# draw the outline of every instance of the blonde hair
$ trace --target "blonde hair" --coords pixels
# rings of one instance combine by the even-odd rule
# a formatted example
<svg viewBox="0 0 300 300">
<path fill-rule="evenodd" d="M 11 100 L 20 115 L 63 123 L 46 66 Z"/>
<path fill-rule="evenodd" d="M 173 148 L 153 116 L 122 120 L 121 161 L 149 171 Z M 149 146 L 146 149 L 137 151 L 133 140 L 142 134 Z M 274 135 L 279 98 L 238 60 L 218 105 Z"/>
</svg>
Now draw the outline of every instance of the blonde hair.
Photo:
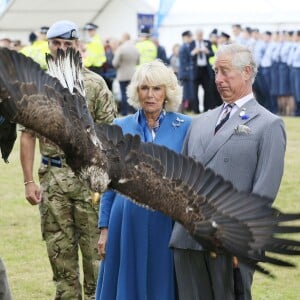
<svg viewBox="0 0 300 300">
<path fill-rule="evenodd" d="M 157 86 L 161 85 L 165 86 L 166 90 L 166 96 L 164 108 L 168 111 L 177 111 L 180 104 L 182 100 L 182 89 L 178 82 L 177 78 L 173 71 L 168 67 L 160 60 L 156 59 L 154 61 L 140 65 L 135 72 L 127 89 L 128 103 L 132 106 L 137 109 L 141 109 L 141 106 L 138 95 L 138 88 L 144 84 L 148 84 L 153 86 Z"/>
</svg>

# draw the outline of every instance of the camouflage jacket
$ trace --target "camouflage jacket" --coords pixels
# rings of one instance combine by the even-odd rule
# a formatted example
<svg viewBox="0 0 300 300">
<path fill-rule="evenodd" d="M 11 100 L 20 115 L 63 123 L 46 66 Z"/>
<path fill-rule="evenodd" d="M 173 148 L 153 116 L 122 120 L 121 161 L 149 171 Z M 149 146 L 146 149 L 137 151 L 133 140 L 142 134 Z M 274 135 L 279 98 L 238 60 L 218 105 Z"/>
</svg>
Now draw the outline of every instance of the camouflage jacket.
<svg viewBox="0 0 300 300">
<path fill-rule="evenodd" d="M 117 108 L 114 100 L 112 94 L 108 88 L 103 78 L 97 74 L 91 71 L 86 68 L 83 68 L 82 72 L 86 94 L 86 98 L 88 103 L 88 108 L 95 123 L 111 123 L 117 115 Z M 63 151 L 44 137 L 38 136 L 40 149 L 41 154 L 46 156 L 53 157 L 63 156 Z M 27 130 L 27 129 L 20 127 L 20 130 Z"/>
</svg>

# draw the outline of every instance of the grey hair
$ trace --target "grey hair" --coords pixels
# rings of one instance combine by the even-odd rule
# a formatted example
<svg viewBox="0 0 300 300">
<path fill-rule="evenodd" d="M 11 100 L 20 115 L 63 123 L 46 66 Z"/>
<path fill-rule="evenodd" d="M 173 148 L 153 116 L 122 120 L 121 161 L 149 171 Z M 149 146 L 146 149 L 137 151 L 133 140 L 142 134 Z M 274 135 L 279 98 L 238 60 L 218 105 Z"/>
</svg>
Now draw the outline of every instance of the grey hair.
<svg viewBox="0 0 300 300">
<path fill-rule="evenodd" d="M 177 78 L 172 69 L 168 67 L 160 60 L 156 59 L 154 61 L 140 65 L 135 72 L 127 89 L 128 103 L 132 106 L 137 109 L 141 109 L 141 106 L 138 95 L 138 89 L 141 85 L 145 84 L 149 84 L 155 86 L 161 85 L 165 86 L 166 90 L 166 97 L 164 107 L 167 111 L 177 111 L 180 104 L 182 100 L 182 89 L 178 82 Z"/>
<path fill-rule="evenodd" d="M 217 51 L 215 57 L 215 61 L 217 60 L 219 56 L 228 55 L 232 57 L 232 65 L 238 69 L 243 70 L 246 66 L 250 66 L 252 71 L 251 80 L 252 78 L 252 83 L 254 82 L 257 72 L 257 64 L 255 60 L 254 56 L 251 50 L 247 47 L 234 43 L 230 44 L 222 45 Z"/>
</svg>

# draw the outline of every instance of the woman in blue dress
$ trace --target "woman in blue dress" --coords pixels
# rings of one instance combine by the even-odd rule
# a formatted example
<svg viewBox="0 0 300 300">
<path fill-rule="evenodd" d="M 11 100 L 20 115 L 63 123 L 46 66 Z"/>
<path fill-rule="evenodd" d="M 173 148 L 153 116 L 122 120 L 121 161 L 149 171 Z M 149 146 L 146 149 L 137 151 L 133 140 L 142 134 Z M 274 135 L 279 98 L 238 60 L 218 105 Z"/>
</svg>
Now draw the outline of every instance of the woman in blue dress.
<svg viewBox="0 0 300 300">
<path fill-rule="evenodd" d="M 165 300 L 175 299 L 175 277 L 172 251 L 168 246 L 173 224 L 172 219 L 162 213 L 138 206 L 123 196 L 111 190 L 102 195 L 99 213 L 99 226 L 101 232 L 98 244 L 98 250 L 102 258 L 97 285 L 96 299 L 107 300 Z M 163 145 L 177 152 L 181 151 L 183 142 L 191 122 L 191 117 L 176 112 L 182 100 L 182 90 L 173 71 L 158 60 L 141 65 L 135 73 L 128 88 L 127 93 L 129 98 L 128 103 L 138 110 L 135 114 L 116 119 L 114 123 L 120 126 L 125 134 L 139 135 L 142 141 Z"/>
</svg>

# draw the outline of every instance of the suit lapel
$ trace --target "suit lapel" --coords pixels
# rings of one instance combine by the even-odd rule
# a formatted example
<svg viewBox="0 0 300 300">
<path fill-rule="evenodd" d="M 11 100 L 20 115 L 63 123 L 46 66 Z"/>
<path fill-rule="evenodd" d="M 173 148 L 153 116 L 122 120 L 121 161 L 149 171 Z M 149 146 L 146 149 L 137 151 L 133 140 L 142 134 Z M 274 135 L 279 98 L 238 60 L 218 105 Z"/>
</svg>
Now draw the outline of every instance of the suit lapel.
<svg viewBox="0 0 300 300">
<path fill-rule="evenodd" d="M 207 134 L 204 137 L 203 144 L 207 146 L 201 160 L 204 165 L 207 165 L 211 159 L 212 159 L 222 146 L 222 145 L 228 141 L 233 134 L 235 134 L 235 130 L 237 126 L 243 124 L 247 124 L 251 120 L 256 117 L 258 113 L 257 108 L 257 103 L 254 99 L 249 101 L 238 110 L 234 114 L 223 126 L 217 133 L 216 136 L 214 133 L 215 125 L 220 112 L 220 110 L 216 111 L 214 118 L 209 119 L 209 126 Z M 240 114 L 244 109 L 246 118 L 242 119 Z"/>
<path fill-rule="evenodd" d="M 222 105 L 216 108 L 217 109 L 207 111 L 207 112 L 205 115 L 205 119 L 203 122 L 205 128 L 202 128 L 203 132 L 201 140 L 204 149 L 206 152 L 207 147 L 209 146 L 211 142 L 213 137 L 214 137 L 215 125 L 222 110 L 223 105 L 222 107 Z"/>
</svg>

